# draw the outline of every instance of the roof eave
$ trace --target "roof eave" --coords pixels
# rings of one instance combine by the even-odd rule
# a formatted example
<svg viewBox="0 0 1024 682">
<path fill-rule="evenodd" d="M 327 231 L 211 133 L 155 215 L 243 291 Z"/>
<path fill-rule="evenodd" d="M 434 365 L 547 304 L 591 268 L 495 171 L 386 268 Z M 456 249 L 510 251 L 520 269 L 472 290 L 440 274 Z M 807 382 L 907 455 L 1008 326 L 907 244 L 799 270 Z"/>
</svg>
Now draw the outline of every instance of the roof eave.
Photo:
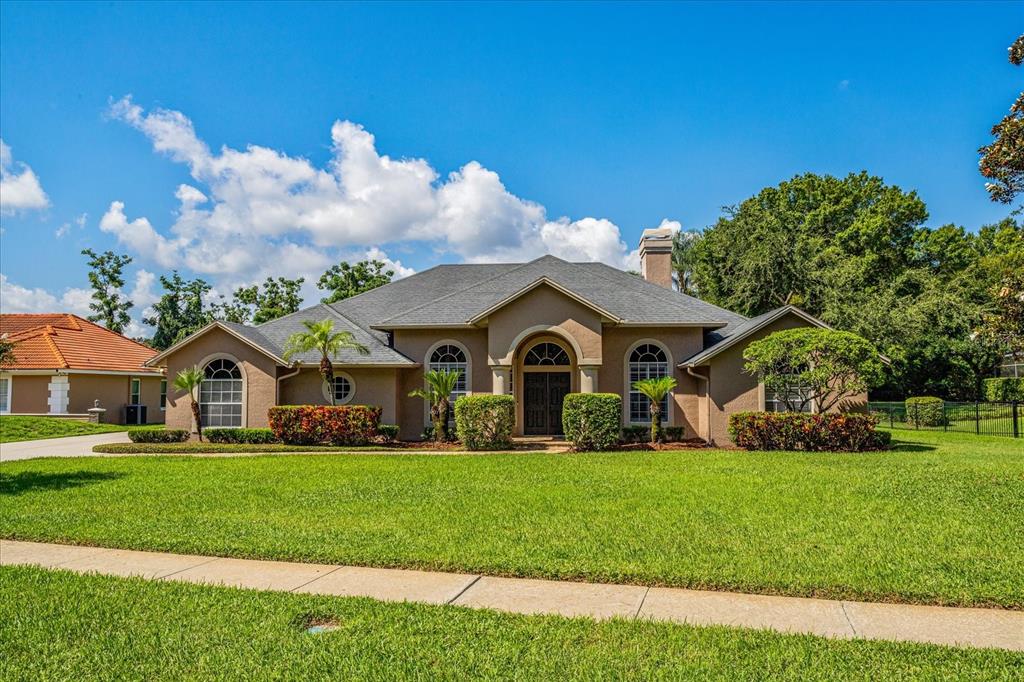
<svg viewBox="0 0 1024 682">
<path fill-rule="evenodd" d="M 251 347 L 259 351 L 279 364 L 288 366 L 292 364 L 278 355 L 236 332 L 226 325 L 218 321 L 214 321 L 151 358 L 144 363 L 145 366 L 151 367 L 161 360 L 215 328 L 222 330 Z"/>
</svg>

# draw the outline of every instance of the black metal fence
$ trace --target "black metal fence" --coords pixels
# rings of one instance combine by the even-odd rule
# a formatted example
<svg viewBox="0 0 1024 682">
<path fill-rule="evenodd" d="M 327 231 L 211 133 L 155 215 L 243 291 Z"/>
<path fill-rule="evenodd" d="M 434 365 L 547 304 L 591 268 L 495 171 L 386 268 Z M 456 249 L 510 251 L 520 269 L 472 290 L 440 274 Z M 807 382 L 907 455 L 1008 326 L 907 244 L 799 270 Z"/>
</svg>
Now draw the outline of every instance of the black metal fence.
<svg viewBox="0 0 1024 682">
<path fill-rule="evenodd" d="M 870 412 L 879 418 L 879 425 L 898 428 L 969 433 L 1024 438 L 1024 403 L 1014 402 L 943 402 L 941 411 L 936 407 L 912 405 L 908 408 L 904 402 L 872 402 L 868 403 Z"/>
</svg>

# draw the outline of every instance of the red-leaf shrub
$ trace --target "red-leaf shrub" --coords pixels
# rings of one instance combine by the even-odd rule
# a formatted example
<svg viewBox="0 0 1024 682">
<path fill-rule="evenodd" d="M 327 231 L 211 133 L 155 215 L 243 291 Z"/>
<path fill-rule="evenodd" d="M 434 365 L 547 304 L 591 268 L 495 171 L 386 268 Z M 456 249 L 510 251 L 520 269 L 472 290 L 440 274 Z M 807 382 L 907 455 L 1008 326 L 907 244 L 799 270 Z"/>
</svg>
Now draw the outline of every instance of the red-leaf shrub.
<svg viewBox="0 0 1024 682">
<path fill-rule="evenodd" d="M 360 405 L 329 406 L 313 405 L 271 407 L 268 412 L 270 427 L 277 439 L 286 444 L 307 445 L 363 445 L 378 435 L 381 413 L 381 407 Z"/>
<path fill-rule="evenodd" d="M 873 415 L 846 413 L 809 414 L 786 412 L 741 412 L 731 415 L 729 422 L 729 434 L 739 447 L 750 450 L 788 450 L 854 452 L 883 449 L 888 445 L 891 439 L 891 433 L 874 430 L 878 420 Z"/>
</svg>

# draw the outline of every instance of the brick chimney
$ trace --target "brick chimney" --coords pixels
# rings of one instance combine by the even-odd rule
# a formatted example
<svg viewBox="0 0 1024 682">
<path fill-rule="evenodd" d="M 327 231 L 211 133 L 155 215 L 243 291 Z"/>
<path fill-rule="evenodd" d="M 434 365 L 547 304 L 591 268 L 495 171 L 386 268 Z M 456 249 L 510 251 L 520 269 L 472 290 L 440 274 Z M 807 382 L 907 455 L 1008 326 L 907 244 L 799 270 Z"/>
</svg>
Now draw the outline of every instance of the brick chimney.
<svg viewBox="0 0 1024 682">
<path fill-rule="evenodd" d="M 669 228 L 644 229 L 639 248 L 639 252 L 641 264 L 641 273 L 644 279 L 650 282 L 669 289 L 673 289 L 672 270 L 673 231 Z"/>
</svg>

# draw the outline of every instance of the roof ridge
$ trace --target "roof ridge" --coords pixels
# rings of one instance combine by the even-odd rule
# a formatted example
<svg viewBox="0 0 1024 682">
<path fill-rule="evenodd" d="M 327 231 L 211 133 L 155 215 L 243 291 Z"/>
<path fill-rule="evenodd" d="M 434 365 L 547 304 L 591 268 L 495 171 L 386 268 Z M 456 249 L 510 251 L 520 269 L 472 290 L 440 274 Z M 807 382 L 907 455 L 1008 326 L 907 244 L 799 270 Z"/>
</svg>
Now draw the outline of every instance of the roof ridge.
<svg viewBox="0 0 1024 682">
<path fill-rule="evenodd" d="M 52 337 L 55 333 L 51 325 L 46 325 L 46 331 L 43 336 L 54 355 L 58 360 L 62 368 L 69 368 L 70 366 L 67 360 L 54 341 Z"/>
<path fill-rule="evenodd" d="M 118 332 L 112 330 L 80 316 L 70 313 L 69 316 L 81 322 L 83 322 L 104 332 L 112 334 L 143 348 L 150 351 L 157 352 L 155 349 L 148 345 Z M 79 327 L 78 331 L 84 331 L 79 323 Z"/>
<path fill-rule="evenodd" d="M 443 296 L 427 301 L 419 305 L 398 312 L 381 321 L 378 326 L 383 326 L 387 324 L 389 320 L 412 312 L 433 304 L 447 299 L 470 290 L 479 286 L 515 272 L 536 262 L 545 256 L 541 257 L 519 265 L 511 269 L 452 292 Z M 558 257 L 551 256 L 553 259 Z"/>
<path fill-rule="evenodd" d="M 721 310 L 734 315 L 738 314 L 716 305 L 707 302 L 702 299 L 654 284 L 640 276 L 638 280 L 653 287 L 659 292 L 673 294 L 676 296 L 683 296 L 702 305 Z M 611 269 L 626 275 L 635 276 L 625 271 L 620 270 L 600 261 L 593 262 L 606 268 Z M 669 297 L 662 296 L 661 299 L 677 307 L 682 308 L 681 304 L 673 300 Z M 613 283 L 613 279 L 599 272 L 593 272 L 594 275 Z M 585 265 L 588 263 L 574 263 L 573 265 L 580 266 Z M 726 320 L 720 320 L 723 322 L 729 322 Z"/>
</svg>

